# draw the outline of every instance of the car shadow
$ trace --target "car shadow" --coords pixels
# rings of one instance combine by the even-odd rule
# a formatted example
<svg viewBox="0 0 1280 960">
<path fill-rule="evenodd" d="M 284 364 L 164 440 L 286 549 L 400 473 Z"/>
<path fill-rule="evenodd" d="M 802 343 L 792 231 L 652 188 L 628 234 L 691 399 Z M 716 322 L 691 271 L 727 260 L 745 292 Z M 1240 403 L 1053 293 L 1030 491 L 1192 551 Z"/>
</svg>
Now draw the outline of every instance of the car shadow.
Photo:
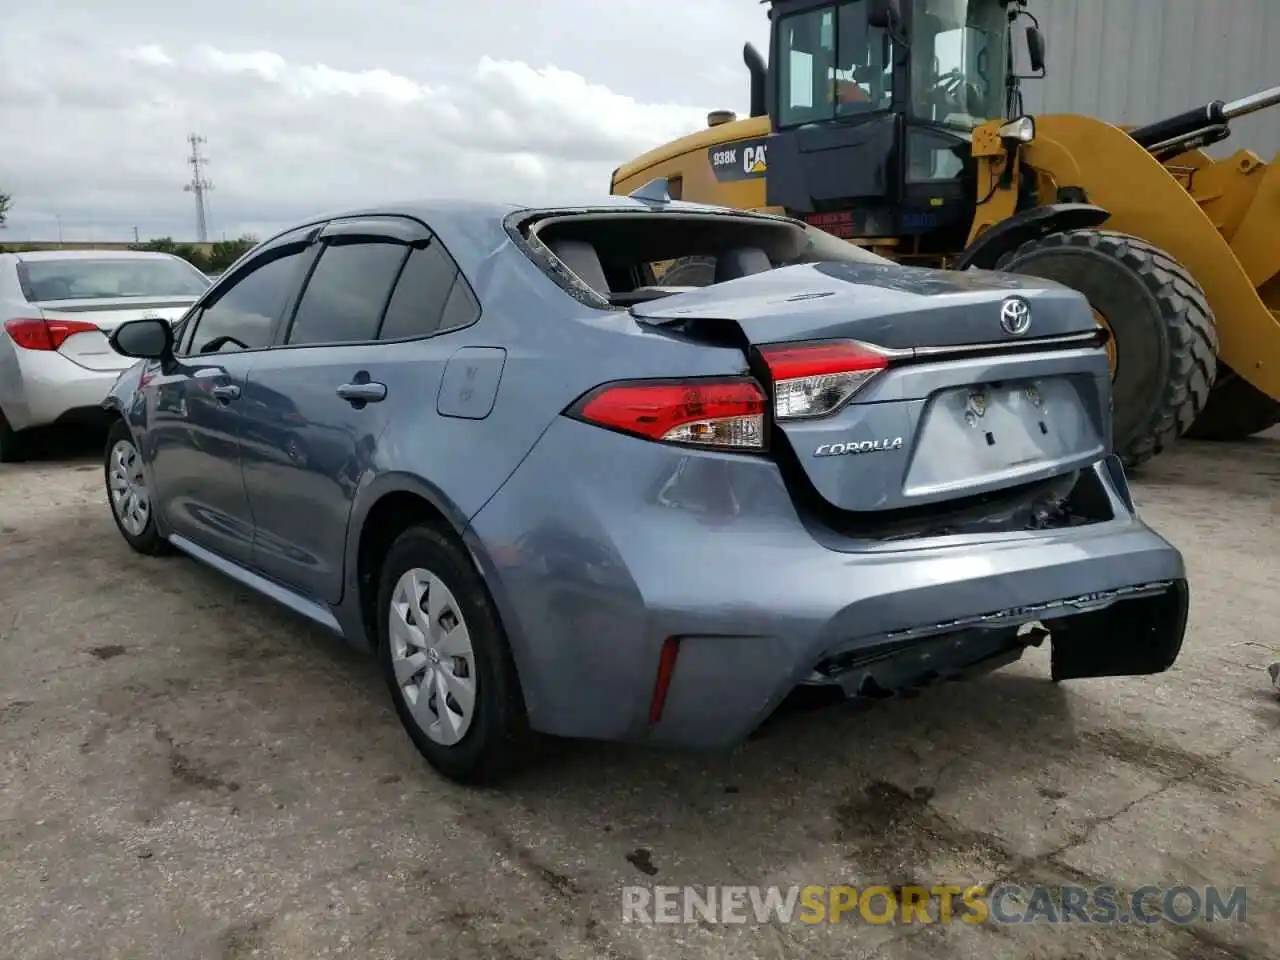
<svg viewBox="0 0 1280 960">
<path fill-rule="evenodd" d="M 108 429 L 99 425 L 76 425 L 72 426 L 42 428 L 30 431 L 24 438 L 26 445 L 23 463 L 33 465 L 52 465 L 60 463 L 77 464 L 100 459 L 102 455 Z"/>
<path fill-rule="evenodd" d="M 674 779 L 701 783 L 714 790 L 717 780 L 733 794 L 742 792 L 741 782 L 780 772 L 798 783 L 847 782 L 850 772 L 861 772 L 874 779 L 900 776 L 903 789 L 931 788 L 930 781 L 958 755 L 1006 764 L 1020 756 L 1033 756 L 1052 743 L 1069 744 L 1074 731 L 1068 696 L 1063 688 L 1043 676 L 1000 672 L 930 688 L 910 697 L 835 703 L 791 699 L 744 743 L 732 750 L 703 752 L 591 741 L 544 739 L 537 764 L 526 767 L 504 790 L 529 797 L 558 789 L 558 783 L 604 776 L 627 792 L 645 789 L 660 769 L 665 786 Z"/>
<path fill-rule="evenodd" d="M 870 779 L 899 778 L 907 790 L 926 785 L 961 755 L 971 763 L 1001 765 L 1007 772 L 1021 764 L 1038 769 L 1045 751 L 1070 752 L 1078 746 L 1067 685 L 1053 684 L 1048 677 L 1046 649 L 1030 650 L 1022 662 L 992 673 L 928 688 L 910 697 L 839 703 L 799 696 L 788 699 L 745 743 L 727 750 L 704 751 L 535 736 L 525 759 L 510 778 L 493 788 L 496 794 L 531 802 L 554 796 L 568 826 L 580 812 L 598 814 L 599 786 L 633 804 L 646 795 L 653 803 L 671 803 L 670 788 L 678 783 L 693 796 L 743 793 L 743 783 L 767 783 L 777 776 L 792 784 L 842 784 L 861 773 Z M 315 658 L 346 678 L 344 685 L 369 699 L 356 710 L 362 717 L 382 716 L 398 726 L 377 660 L 267 600 L 228 583 L 222 575 L 192 560 L 180 561 L 203 592 L 233 591 L 263 619 L 286 628 L 263 637 L 256 650 L 269 661 L 277 644 L 284 650 L 300 639 L 321 656 Z M 593 785 L 580 793 L 583 808 L 575 813 L 572 785 Z M 287 640 L 288 624 L 305 637 Z M 421 777 L 436 777 L 423 761 Z M 318 675 L 309 682 L 326 682 Z"/>
<path fill-rule="evenodd" d="M 1231 442 L 1211 442 L 1182 439 L 1155 458 L 1129 471 L 1129 478 L 1141 499 L 1145 488 L 1168 491 L 1183 497 L 1194 490 L 1210 490 L 1232 496 L 1269 497 L 1280 479 L 1280 433 L 1274 430 L 1241 441 Z"/>
</svg>

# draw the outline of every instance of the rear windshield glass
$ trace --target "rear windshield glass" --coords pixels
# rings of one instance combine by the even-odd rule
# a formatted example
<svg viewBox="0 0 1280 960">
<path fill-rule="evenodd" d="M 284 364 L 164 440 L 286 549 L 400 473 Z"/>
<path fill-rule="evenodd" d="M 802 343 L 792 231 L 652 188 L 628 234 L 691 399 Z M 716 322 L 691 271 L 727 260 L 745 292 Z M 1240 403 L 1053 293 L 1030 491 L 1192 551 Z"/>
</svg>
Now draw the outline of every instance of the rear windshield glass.
<svg viewBox="0 0 1280 960">
<path fill-rule="evenodd" d="M 787 219 L 726 213 L 616 210 L 612 211 L 547 211 L 522 225 L 527 237 L 534 234 L 551 261 L 542 264 L 565 290 L 589 306 L 623 308 L 697 287 L 709 286 L 757 272 L 804 263 L 837 262 L 889 265 L 893 262 L 811 226 Z"/>
<path fill-rule="evenodd" d="M 124 297 L 196 297 L 210 285 L 209 279 L 183 260 L 110 258 L 96 259 L 70 259 L 32 260 L 22 263 L 19 272 L 24 293 L 30 302 L 72 299 L 94 299 Z"/>
</svg>

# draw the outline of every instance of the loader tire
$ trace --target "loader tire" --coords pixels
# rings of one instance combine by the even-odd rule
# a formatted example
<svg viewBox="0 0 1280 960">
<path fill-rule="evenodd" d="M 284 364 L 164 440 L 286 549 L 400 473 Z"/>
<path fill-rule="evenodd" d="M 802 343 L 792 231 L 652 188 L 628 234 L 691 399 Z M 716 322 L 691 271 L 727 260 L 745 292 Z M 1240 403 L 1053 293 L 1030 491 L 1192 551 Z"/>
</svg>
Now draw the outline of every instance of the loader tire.
<svg viewBox="0 0 1280 960">
<path fill-rule="evenodd" d="M 1273 399 L 1246 381 L 1224 364 L 1220 363 L 1217 376 L 1206 406 L 1185 434 L 1190 439 L 1209 441 L 1237 441 L 1245 439 L 1280 423 L 1280 400 Z"/>
<path fill-rule="evenodd" d="M 1190 428 L 1207 404 L 1216 373 L 1217 335 L 1215 322 L 1203 290 L 1186 269 L 1162 249 L 1130 235 L 1107 230 L 1084 229 L 1050 234 L 1022 245 L 999 260 L 995 269 L 1056 280 L 1085 294 L 1093 308 L 1107 320 L 1113 334 L 1116 360 L 1112 380 L 1113 410 L 1113 448 L 1127 466 L 1134 467 L 1156 456 Z"/>
</svg>

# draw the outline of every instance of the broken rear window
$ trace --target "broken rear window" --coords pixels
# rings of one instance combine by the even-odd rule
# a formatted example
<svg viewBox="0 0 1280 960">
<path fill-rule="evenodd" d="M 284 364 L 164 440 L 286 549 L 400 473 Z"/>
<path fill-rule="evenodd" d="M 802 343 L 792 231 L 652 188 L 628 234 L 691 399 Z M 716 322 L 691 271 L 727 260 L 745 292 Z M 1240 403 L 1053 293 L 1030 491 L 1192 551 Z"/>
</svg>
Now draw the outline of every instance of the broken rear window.
<svg viewBox="0 0 1280 960">
<path fill-rule="evenodd" d="M 579 300 L 597 307 L 621 307 L 798 263 L 827 261 L 890 264 L 888 260 L 804 224 L 781 218 L 729 214 L 662 211 L 611 210 L 562 212 L 546 211 L 525 220 L 521 232 L 533 257 Z"/>
</svg>

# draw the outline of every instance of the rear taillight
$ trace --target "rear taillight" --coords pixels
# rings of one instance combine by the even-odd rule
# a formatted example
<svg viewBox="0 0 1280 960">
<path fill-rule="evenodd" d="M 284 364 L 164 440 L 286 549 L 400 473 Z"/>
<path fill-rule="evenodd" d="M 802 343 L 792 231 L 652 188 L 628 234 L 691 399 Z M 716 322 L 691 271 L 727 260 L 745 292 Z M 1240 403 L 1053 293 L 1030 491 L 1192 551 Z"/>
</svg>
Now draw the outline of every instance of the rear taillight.
<svg viewBox="0 0 1280 960">
<path fill-rule="evenodd" d="M 750 377 L 749 378 L 666 381 L 631 381 L 603 385 L 589 393 L 570 410 L 571 415 L 586 422 L 652 440 L 715 448 L 758 451 L 764 449 L 764 415 L 768 399 L 760 385 Z"/>
<path fill-rule="evenodd" d="M 25 349 L 44 351 L 56 351 L 66 339 L 78 333 L 98 331 L 97 326 L 89 322 L 57 319 L 27 318 L 19 318 L 6 321 L 4 325 L 6 331 L 15 344 Z"/>
<path fill-rule="evenodd" d="M 824 416 L 838 409 L 889 365 L 888 357 L 873 347 L 853 341 L 833 341 L 818 343 L 791 344 L 763 347 L 759 350 L 774 383 L 776 420 L 783 421 Z"/>
</svg>

